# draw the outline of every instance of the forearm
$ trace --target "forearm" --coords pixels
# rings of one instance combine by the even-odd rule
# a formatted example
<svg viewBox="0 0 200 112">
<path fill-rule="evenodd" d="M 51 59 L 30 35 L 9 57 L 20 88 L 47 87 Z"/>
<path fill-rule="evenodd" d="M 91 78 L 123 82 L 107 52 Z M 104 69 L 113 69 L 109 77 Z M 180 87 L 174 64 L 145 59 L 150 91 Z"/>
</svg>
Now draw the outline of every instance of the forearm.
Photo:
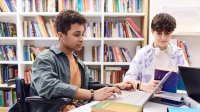
<svg viewBox="0 0 200 112">
<path fill-rule="evenodd" d="M 79 100 L 89 100 L 91 97 L 91 91 L 89 90 L 78 88 L 75 94 L 75 95 L 74 99 Z"/>
</svg>

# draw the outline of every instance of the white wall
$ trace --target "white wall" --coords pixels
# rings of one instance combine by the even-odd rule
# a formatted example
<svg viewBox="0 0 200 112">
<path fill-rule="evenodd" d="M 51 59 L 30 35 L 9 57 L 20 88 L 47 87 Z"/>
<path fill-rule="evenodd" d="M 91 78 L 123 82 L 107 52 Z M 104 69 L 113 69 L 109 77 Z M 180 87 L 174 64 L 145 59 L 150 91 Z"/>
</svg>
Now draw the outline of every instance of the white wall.
<svg viewBox="0 0 200 112">
<path fill-rule="evenodd" d="M 161 12 L 165 12 L 169 13 L 176 18 L 177 23 L 177 27 L 175 30 L 175 32 L 200 32 L 200 0 L 150 0 L 150 14 L 149 23 L 151 23 L 152 18 L 157 14 Z M 149 32 L 150 36 L 149 42 L 152 42 L 153 40 L 153 36 L 152 38 L 151 32 Z M 150 28 L 150 24 L 149 27 Z M 148 30 L 150 31 L 152 30 Z"/>
<path fill-rule="evenodd" d="M 150 25 L 151 24 L 152 18 L 157 14 L 161 12 L 166 12 L 170 14 L 175 17 L 177 23 L 177 27 L 175 30 L 172 38 L 179 38 L 180 40 L 184 40 L 187 42 L 189 49 L 190 54 L 191 56 L 192 66 L 196 66 L 200 67 L 200 59 L 197 58 L 200 57 L 200 52 L 196 49 L 200 48 L 200 0 L 150 0 L 150 6 L 149 23 Z M 153 42 L 154 38 L 151 33 L 151 27 L 149 24 L 149 39 L 149 43 Z M 194 35 L 195 32 L 195 37 Z M 184 35 L 183 33 L 184 31 Z"/>
</svg>

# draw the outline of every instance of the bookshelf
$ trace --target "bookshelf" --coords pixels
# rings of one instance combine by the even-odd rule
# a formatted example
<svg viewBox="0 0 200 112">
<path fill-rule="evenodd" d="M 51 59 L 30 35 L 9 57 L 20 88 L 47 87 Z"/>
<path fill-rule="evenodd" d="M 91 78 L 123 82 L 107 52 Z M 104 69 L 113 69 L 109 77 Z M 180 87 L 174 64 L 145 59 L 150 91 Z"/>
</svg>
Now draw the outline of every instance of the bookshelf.
<svg viewBox="0 0 200 112">
<path fill-rule="evenodd" d="M 148 8 L 149 0 L 136 0 L 140 6 L 139 12 L 135 11 L 130 12 L 128 11 L 134 9 L 125 10 L 122 12 L 117 12 L 113 10 L 104 11 L 104 7 L 108 7 L 108 5 L 113 5 L 109 3 L 111 2 L 115 3 L 115 0 L 89 0 L 89 1 L 100 5 L 95 5 L 95 9 L 87 8 L 80 12 L 85 15 L 89 23 L 95 22 L 96 23 L 101 23 L 100 31 L 100 37 L 87 36 L 84 40 L 84 63 L 90 68 L 95 69 L 99 69 L 100 76 L 101 82 L 103 82 L 104 74 L 103 76 L 105 67 L 113 67 L 117 66 L 121 67 L 125 66 L 128 67 L 131 62 L 104 62 L 104 43 L 110 46 L 114 46 L 123 47 L 127 48 L 133 58 L 134 54 L 135 56 L 137 46 L 143 46 L 147 44 L 148 22 Z M 58 37 L 36 37 L 32 36 L 24 37 L 24 21 L 32 21 L 37 23 L 36 17 L 39 16 L 43 17 L 44 20 L 54 19 L 58 12 L 54 8 L 51 10 L 47 8 L 46 10 L 50 10 L 50 12 L 46 12 L 42 11 L 42 5 L 40 5 L 40 9 L 33 8 L 32 4 L 33 12 L 28 10 L 32 10 L 25 5 L 30 5 L 28 0 L 16 0 L 16 12 L 0 12 L 0 17 L 2 22 L 10 22 L 16 24 L 17 32 L 17 37 L 0 37 L 0 45 L 7 45 L 7 44 L 16 46 L 16 51 L 17 61 L 0 61 L 0 65 L 13 65 L 13 64 L 18 66 L 18 77 L 24 77 L 24 71 L 30 70 L 33 63 L 33 61 L 24 61 L 25 57 L 24 56 L 24 46 L 32 45 L 36 47 L 49 47 L 58 42 Z M 121 22 L 126 20 L 126 18 L 131 18 L 142 33 L 144 38 L 128 38 L 110 37 L 108 38 L 104 36 L 104 31 L 106 27 L 103 23 L 107 20 L 112 22 L 116 22 L 117 20 Z M 92 61 L 92 46 L 100 46 L 99 51 L 99 61 Z M 122 11 L 123 6 L 117 5 L 116 6 L 121 9 L 117 9 Z M 132 4 L 134 0 L 126 0 L 131 2 Z M 41 2 L 40 0 L 36 0 L 34 1 Z M 58 0 L 51 0 L 57 2 Z M 122 2 L 124 0 L 117 0 Z M 65 0 L 59 0 L 63 2 Z M 114 4 L 112 7 L 115 8 Z M 80 10 L 75 7 L 75 9 Z M 37 12 L 36 10 L 41 10 Z M 59 2 L 58 5 L 59 7 Z"/>
<path fill-rule="evenodd" d="M 189 1 L 185 0 L 175 0 L 177 1 L 169 0 L 168 1 L 162 0 L 155 0 L 149 3 L 151 12 L 149 14 L 149 24 L 155 15 L 156 14 L 160 12 L 165 12 L 169 13 L 176 18 L 177 26 L 172 36 L 172 39 L 178 39 L 182 41 L 186 41 L 186 43 L 188 47 L 190 56 L 191 64 L 190 66 L 195 67 L 200 67 L 200 61 L 198 57 L 200 56 L 200 54 L 198 50 L 200 41 L 200 30 L 199 13 L 200 3 L 200 1 L 198 0 L 193 0 Z M 149 32 L 150 36 L 149 37 L 149 42 L 152 42 L 154 38 L 153 37 L 151 34 L 151 32 Z M 149 28 L 150 30 L 150 25 Z"/>
</svg>

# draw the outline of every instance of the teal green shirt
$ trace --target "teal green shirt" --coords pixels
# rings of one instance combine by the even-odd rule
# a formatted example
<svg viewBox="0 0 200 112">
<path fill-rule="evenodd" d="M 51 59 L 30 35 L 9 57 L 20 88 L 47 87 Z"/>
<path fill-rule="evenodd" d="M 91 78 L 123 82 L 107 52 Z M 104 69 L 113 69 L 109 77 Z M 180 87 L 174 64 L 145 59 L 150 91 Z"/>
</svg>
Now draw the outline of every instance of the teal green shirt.
<svg viewBox="0 0 200 112">
<path fill-rule="evenodd" d="M 71 98 L 73 99 L 75 94 L 78 87 L 76 86 L 70 85 L 70 67 L 68 59 L 64 52 L 63 52 L 55 46 L 52 46 L 50 49 L 46 50 L 39 54 L 33 64 L 32 69 L 32 80 L 30 94 L 33 96 L 40 96 L 45 98 L 48 99 L 59 97 L 64 97 Z M 75 58 L 78 64 L 79 68 L 81 72 L 81 88 L 85 88 L 86 89 L 88 88 L 88 84 L 91 79 L 90 80 L 89 73 L 87 68 L 83 63 L 83 62 L 74 55 Z M 37 104 L 31 104 L 31 108 L 32 112 L 57 112 L 62 107 L 61 105 L 57 105 Z"/>
</svg>

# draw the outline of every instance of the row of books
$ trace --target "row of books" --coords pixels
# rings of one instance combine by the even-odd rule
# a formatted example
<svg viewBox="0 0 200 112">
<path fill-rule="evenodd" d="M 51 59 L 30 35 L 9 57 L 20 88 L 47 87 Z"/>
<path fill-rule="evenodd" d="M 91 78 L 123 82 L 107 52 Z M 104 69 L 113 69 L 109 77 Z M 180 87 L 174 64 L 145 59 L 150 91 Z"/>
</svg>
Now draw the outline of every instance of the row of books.
<svg viewBox="0 0 200 112">
<path fill-rule="evenodd" d="M 190 59 L 190 55 L 187 43 L 186 41 L 182 41 L 178 39 L 171 39 L 171 41 L 170 42 L 175 45 L 180 46 L 178 47 L 182 48 L 185 58 L 190 65 L 192 63 Z"/>
<path fill-rule="evenodd" d="M 112 84 L 119 83 L 123 81 L 123 78 L 125 74 L 128 69 L 128 67 L 105 67 L 103 77 L 103 83 L 108 84 Z"/>
<path fill-rule="evenodd" d="M 17 7 L 16 6 L 16 0 L 0 0 L 0 12 L 16 12 Z"/>
<path fill-rule="evenodd" d="M 0 84 L 6 84 L 11 85 L 15 83 L 15 79 L 18 75 L 18 69 L 17 65 L 0 65 Z"/>
<path fill-rule="evenodd" d="M 56 31 L 54 26 L 54 22 L 53 19 L 49 19 L 48 21 L 44 21 L 44 18 L 40 16 L 37 16 L 36 19 L 37 19 L 37 23 L 36 23 L 33 21 L 24 21 L 23 24 L 24 33 L 24 37 L 56 37 Z"/>
<path fill-rule="evenodd" d="M 0 89 L 0 107 L 9 107 L 16 103 L 17 102 L 16 91 L 12 89 L 10 90 L 4 90 Z"/>
<path fill-rule="evenodd" d="M 143 9 L 142 8 L 142 4 L 143 4 L 142 0 L 105 0 L 104 3 L 105 4 L 104 7 L 105 12 L 113 12 L 128 13 L 141 13 Z"/>
<path fill-rule="evenodd" d="M 24 61 L 34 61 L 38 54 L 42 52 L 43 50 L 48 49 L 49 49 L 49 47 L 45 47 L 44 49 L 44 47 L 40 47 L 40 48 L 28 45 L 23 47 L 24 53 Z"/>
<path fill-rule="evenodd" d="M 188 47 L 186 41 L 182 41 L 178 40 L 177 43 L 178 46 L 182 48 L 184 55 L 189 65 L 190 63 L 191 65 L 190 55 Z"/>
<path fill-rule="evenodd" d="M 94 81 L 102 82 L 101 81 L 101 70 L 97 68 L 89 68 L 89 71 L 90 75 Z"/>
<path fill-rule="evenodd" d="M 0 45 L 0 61 L 16 61 L 17 60 L 16 51 L 16 46 L 14 45 Z"/>
<path fill-rule="evenodd" d="M 64 9 L 70 9 L 75 10 L 81 12 L 100 12 L 101 0 L 22 0 L 22 5 L 23 3 L 22 10 L 25 12 L 56 12 L 60 11 Z"/>
<path fill-rule="evenodd" d="M 16 24 L 14 23 L 4 22 L 0 22 L 0 37 L 16 37 L 17 35 Z"/>
<path fill-rule="evenodd" d="M 143 35 L 141 31 L 140 30 L 133 21 L 132 19 L 128 18 L 127 17 L 125 21 L 121 21 L 121 23 L 119 20 L 115 21 L 110 21 L 106 20 L 104 24 L 105 28 L 104 26 L 104 37 L 111 38 L 111 37 L 114 38 L 143 38 Z"/>
<path fill-rule="evenodd" d="M 92 46 L 92 61 L 95 62 L 99 62 L 100 60 L 100 56 L 101 46 Z"/>
<path fill-rule="evenodd" d="M 86 33 L 85 37 L 88 38 L 101 38 L 101 22 L 89 22 L 91 23 L 87 23 L 86 26 Z"/>
<path fill-rule="evenodd" d="M 104 62 L 130 62 L 132 60 L 132 56 L 131 56 L 129 51 L 127 50 L 129 49 L 123 48 L 122 48 L 114 46 L 109 46 L 106 44 L 104 44 Z"/>
<path fill-rule="evenodd" d="M 23 23 L 24 31 L 24 37 L 56 37 L 56 31 L 54 25 L 55 23 L 53 19 L 51 19 L 45 20 L 43 17 L 39 16 L 37 18 L 37 23 L 33 21 L 26 21 L 26 19 Z M 91 38 L 100 38 L 101 36 L 101 23 L 95 22 L 91 22 L 86 24 L 86 36 L 84 37 Z"/>
</svg>

